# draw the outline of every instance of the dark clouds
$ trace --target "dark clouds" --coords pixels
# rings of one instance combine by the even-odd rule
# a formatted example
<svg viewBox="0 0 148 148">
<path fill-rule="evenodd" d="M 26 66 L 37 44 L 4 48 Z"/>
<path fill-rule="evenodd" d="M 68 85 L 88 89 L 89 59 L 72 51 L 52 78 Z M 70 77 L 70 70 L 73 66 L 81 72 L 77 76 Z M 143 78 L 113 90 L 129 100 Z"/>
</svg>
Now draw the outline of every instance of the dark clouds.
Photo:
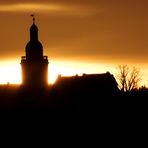
<svg viewBox="0 0 148 148">
<path fill-rule="evenodd" d="M 4 5 L 9 7 L 12 10 L 11 4 L 31 4 L 31 3 L 35 4 L 39 3 L 41 7 L 39 12 L 37 9 L 32 10 L 28 9 L 22 9 L 25 11 L 21 11 L 16 7 L 18 10 L 13 13 L 13 11 L 5 12 L 0 11 L 0 58 L 8 57 L 8 52 L 10 57 L 17 57 L 24 54 L 24 48 L 27 41 L 29 37 L 28 29 L 31 23 L 31 19 L 29 19 L 29 14 L 33 11 L 37 12 L 37 23 L 39 27 L 40 33 L 39 31 L 40 38 L 44 45 L 46 54 L 53 57 L 61 57 L 65 58 L 78 57 L 94 59 L 95 60 L 100 59 L 104 59 L 112 61 L 120 61 L 120 60 L 128 62 L 128 61 L 141 62 L 148 62 L 147 58 L 148 56 L 148 28 L 147 30 L 148 22 L 148 9 L 147 11 L 148 3 L 146 0 L 100 0 L 56 0 L 50 1 L 38 0 L 33 0 L 29 1 L 25 0 L 16 0 L 12 1 L 8 0 L 6 1 L 0 2 L 0 8 Z M 53 10 L 51 12 L 51 9 L 46 11 L 44 6 L 49 6 L 54 3 L 55 8 L 61 6 L 59 11 Z"/>
</svg>

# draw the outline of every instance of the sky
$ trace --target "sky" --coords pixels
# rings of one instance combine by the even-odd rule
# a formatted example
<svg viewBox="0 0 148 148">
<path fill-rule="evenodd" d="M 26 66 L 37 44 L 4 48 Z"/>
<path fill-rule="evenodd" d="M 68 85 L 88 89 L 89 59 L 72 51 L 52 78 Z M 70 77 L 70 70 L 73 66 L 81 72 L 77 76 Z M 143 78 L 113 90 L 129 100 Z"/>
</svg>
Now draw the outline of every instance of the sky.
<svg viewBox="0 0 148 148">
<path fill-rule="evenodd" d="M 130 66 L 135 66 L 140 68 L 143 82 L 141 83 L 148 86 L 148 28 L 148 0 L 6 0 L 0 0 L 0 75 L 0 83 L 8 82 L 9 81 L 13 83 L 15 81 L 19 82 L 21 78 L 20 65 L 21 56 L 25 55 L 25 46 L 29 39 L 29 29 L 32 23 L 30 14 L 35 13 L 36 17 L 36 23 L 39 29 L 39 39 L 42 43 L 44 47 L 44 55 L 49 56 L 49 78 L 53 79 L 57 74 L 68 75 L 87 73 L 102 73 L 109 71 L 114 74 L 116 73 L 116 68 L 121 64 L 126 64 Z"/>
</svg>

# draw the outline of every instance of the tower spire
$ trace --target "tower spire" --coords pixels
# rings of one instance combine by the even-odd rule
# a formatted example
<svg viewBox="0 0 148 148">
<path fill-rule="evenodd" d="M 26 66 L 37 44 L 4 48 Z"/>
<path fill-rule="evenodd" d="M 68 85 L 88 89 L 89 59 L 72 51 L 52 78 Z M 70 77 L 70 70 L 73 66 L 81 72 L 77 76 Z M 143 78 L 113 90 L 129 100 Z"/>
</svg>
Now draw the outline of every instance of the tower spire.
<svg viewBox="0 0 148 148">
<path fill-rule="evenodd" d="M 37 41 L 38 39 L 38 29 L 36 25 L 35 24 L 35 14 L 31 14 L 30 17 L 31 15 L 33 23 L 30 29 L 30 40 L 33 41 Z"/>
<path fill-rule="evenodd" d="M 30 16 L 32 17 L 33 23 L 34 25 L 35 23 L 35 14 L 31 14 Z"/>
</svg>

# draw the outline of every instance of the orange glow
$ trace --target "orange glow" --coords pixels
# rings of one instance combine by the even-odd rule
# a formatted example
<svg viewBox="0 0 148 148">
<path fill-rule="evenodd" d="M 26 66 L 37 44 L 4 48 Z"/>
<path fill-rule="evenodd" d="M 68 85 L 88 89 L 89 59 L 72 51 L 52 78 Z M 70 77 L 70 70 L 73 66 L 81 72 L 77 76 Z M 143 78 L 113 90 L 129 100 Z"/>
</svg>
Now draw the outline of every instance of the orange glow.
<svg viewBox="0 0 148 148">
<path fill-rule="evenodd" d="M 4 62 L 0 62 L 0 84 L 7 84 L 9 83 L 14 84 L 21 84 L 21 68 L 19 64 L 18 65 L 17 61 L 2 61 Z"/>
<path fill-rule="evenodd" d="M 68 76 L 77 75 L 75 74 L 81 75 L 84 73 L 88 74 L 97 73 L 104 73 L 108 71 L 116 77 L 117 65 L 109 64 L 100 64 L 94 63 L 76 62 L 72 61 L 56 60 L 54 62 L 54 60 L 50 62 L 48 69 L 48 80 L 49 84 L 53 84 L 56 80 L 58 76 L 59 75 L 64 76 Z M 19 61 L 11 60 L 13 61 L 4 61 L 0 62 L 0 84 L 21 84 L 21 65 L 17 63 L 19 63 Z M 142 81 L 141 85 L 143 85 L 147 86 L 148 81 L 147 74 L 148 76 L 148 71 L 146 66 L 144 67 L 142 67 L 141 72 Z"/>
<path fill-rule="evenodd" d="M 83 73 L 89 74 L 96 73 L 104 73 L 108 71 L 114 71 L 114 68 L 104 64 L 88 63 L 81 62 L 67 61 L 62 60 L 58 61 L 59 60 L 51 62 L 50 61 L 49 68 L 49 83 L 54 83 L 58 75 L 65 76 L 70 76 L 78 74 L 79 75 L 83 75 Z"/>
<path fill-rule="evenodd" d="M 29 10 L 29 11 L 33 9 L 37 11 L 59 11 L 65 9 L 66 9 L 63 5 L 63 7 L 59 5 L 55 4 L 44 4 L 38 3 L 40 4 L 34 3 L 30 3 L 26 4 L 28 3 L 24 4 L 19 3 L 17 4 L 1 5 L 0 7 L 0 11 L 9 12 L 13 11 L 11 12 L 24 11 Z"/>
<path fill-rule="evenodd" d="M 84 6 L 84 4 L 82 5 L 76 5 L 72 6 L 68 5 L 53 3 L 17 3 L 13 4 L 4 4 L 0 5 L 0 12 L 25 12 L 29 11 L 27 12 L 32 12 L 32 10 L 36 12 L 41 12 L 39 13 L 43 12 L 50 13 L 48 12 L 54 13 L 52 12 L 57 13 L 61 15 L 62 14 L 66 15 L 64 14 L 66 14 L 74 16 L 89 16 L 97 13 L 98 11 L 98 9 L 93 7 L 91 7 L 87 5 Z M 100 7 L 99 12 L 102 12 L 101 8 Z"/>
</svg>

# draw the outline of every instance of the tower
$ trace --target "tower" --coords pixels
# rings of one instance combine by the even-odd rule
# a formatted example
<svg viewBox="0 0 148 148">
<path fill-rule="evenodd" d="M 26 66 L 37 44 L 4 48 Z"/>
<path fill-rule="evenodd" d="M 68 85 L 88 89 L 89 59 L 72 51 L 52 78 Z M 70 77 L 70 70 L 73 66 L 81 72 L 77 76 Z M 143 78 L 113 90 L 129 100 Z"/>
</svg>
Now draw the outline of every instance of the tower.
<svg viewBox="0 0 148 148">
<path fill-rule="evenodd" d="M 31 27 L 30 28 L 30 40 L 27 44 L 25 50 L 25 52 L 26 56 L 22 56 L 21 59 L 22 78 L 22 84 L 25 85 L 35 87 L 40 87 L 44 86 L 48 84 L 48 58 L 47 56 L 43 56 L 43 47 L 41 43 L 38 39 L 38 28 L 35 23 L 35 20 L 34 15 L 30 15 L 33 17 L 33 23 Z"/>
</svg>

